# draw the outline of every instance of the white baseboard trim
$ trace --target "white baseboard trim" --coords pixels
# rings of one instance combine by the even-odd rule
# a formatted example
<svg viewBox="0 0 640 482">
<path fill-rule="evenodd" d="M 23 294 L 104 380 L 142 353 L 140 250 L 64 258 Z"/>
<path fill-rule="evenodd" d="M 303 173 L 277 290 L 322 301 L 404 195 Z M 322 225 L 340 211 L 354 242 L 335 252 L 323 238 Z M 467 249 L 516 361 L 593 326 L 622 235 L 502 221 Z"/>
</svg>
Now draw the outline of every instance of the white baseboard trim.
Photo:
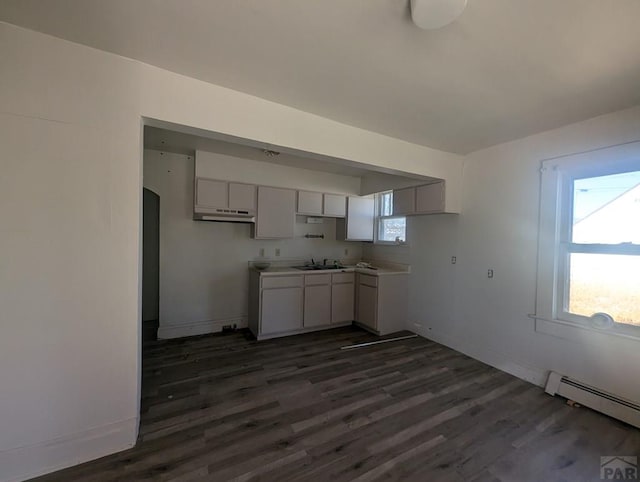
<svg viewBox="0 0 640 482">
<path fill-rule="evenodd" d="M 163 339 L 178 338 L 220 332 L 222 331 L 223 326 L 235 324 L 237 328 L 244 328 L 248 327 L 248 316 L 213 320 L 207 320 L 192 322 L 188 322 L 177 324 L 160 324 L 158 331 L 158 338 Z"/>
<path fill-rule="evenodd" d="M 283 332 L 264 334 L 260 334 L 255 337 L 259 341 L 276 338 L 295 335 L 304 334 L 313 332 L 322 331 L 349 326 L 353 325 L 353 322 L 345 322 L 341 323 L 337 323 L 329 325 L 317 326 Z"/>
<path fill-rule="evenodd" d="M 431 330 L 422 329 L 417 332 L 422 336 L 453 349 L 484 363 L 537 386 L 544 387 L 547 381 L 548 371 L 533 367 L 530 367 L 513 360 L 513 357 L 506 353 L 493 350 L 480 352 L 477 348 L 462 340 Z M 416 331 L 416 325 L 410 328 L 410 330 Z"/>
<path fill-rule="evenodd" d="M 138 433 L 139 417 L 129 419 L 98 427 L 82 432 L 31 445 L 0 451 L 0 482 L 18 482 L 76 465 L 131 448 L 135 445 Z"/>
</svg>

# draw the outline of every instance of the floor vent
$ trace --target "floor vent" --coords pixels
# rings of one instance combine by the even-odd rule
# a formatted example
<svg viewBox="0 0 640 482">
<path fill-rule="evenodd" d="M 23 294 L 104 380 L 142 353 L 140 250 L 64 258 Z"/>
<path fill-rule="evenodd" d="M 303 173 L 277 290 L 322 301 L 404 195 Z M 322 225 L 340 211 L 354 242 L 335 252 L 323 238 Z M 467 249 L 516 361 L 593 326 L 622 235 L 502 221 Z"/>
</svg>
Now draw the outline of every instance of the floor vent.
<svg viewBox="0 0 640 482">
<path fill-rule="evenodd" d="M 590 386 L 571 379 L 555 372 L 550 372 L 546 386 L 545 391 L 551 395 L 558 395 L 577 402 L 592 409 L 600 412 L 625 422 L 636 427 L 640 428 L 640 405 Z"/>
</svg>

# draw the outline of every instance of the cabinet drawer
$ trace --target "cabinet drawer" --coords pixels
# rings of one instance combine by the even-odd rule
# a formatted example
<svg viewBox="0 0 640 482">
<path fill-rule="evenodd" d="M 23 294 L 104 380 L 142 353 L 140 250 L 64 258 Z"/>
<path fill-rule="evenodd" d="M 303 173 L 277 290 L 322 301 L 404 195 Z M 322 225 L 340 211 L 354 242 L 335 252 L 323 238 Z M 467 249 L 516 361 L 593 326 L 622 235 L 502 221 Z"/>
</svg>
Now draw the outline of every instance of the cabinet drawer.
<svg viewBox="0 0 640 482">
<path fill-rule="evenodd" d="M 359 274 L 359 284 L 362 284 L 367 286 L 376 287 L 378 286 L 378 278 L 375 276 L 367 275 L 363 274 Z"/>
<path fill-rule="evenodd" d="M 332 275 L 332 282 L 335 283 L 353 283 L 355 279 L 355 275 L 352 271 L 351 273 L 336 273 Z"/>
<path fill-rule="evenodd" d="M 323 285 L 330 284 L 331 280 L 331 274 L 317 274 L 315 275 L 305 275 L 305 282 L 304 280 L 305 285 Z"/>
<path fill-rule="evenodd" d="M 262 288 L 278 288 L 295 287 L 302 286 L 303 282 L 302 280 L 303 276 L 283 276 L 279 277 L 264 277 L 262 280 Z"/>
</svg>

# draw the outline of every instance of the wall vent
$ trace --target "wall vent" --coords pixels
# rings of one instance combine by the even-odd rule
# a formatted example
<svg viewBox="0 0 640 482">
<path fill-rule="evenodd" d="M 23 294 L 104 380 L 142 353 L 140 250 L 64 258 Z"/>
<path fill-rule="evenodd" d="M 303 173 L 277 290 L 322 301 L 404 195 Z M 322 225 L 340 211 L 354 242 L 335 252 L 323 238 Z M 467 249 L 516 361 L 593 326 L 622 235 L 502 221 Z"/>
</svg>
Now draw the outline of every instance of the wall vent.
<svg viewBox="0 0 640 482">
<path fill-rule="evenodd" d="M 622 398 L 585 384 L 571 379 L 555 372 L 550 372 L 546 386 L 545 391 L 551 395 L 558 395 L 577 402 L 592 409 L 600 412 L 625 422 L 636 427 L 640 428 L 640 405 L 631 401 Z"/>
</svg>

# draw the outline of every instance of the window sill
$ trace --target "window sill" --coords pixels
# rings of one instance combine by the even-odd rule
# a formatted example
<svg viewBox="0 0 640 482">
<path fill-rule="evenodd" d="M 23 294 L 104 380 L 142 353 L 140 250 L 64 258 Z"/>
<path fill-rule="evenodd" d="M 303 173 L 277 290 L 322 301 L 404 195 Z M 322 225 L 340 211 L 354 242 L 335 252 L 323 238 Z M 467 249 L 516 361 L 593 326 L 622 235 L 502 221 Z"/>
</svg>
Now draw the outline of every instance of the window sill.
<svg viewBox="0 0 640 482">
<path fill-rule="evenodd" d="M 640 341 L 640 327 L 625 325 L 608 329 L 600 329 L 585 324 L 555 319 L 548 319 L 533 315 L 527 315 L 531 318 L 535 320 L 535 331 L 541 333 L 573 341 L 582 341 L 587 333 L 592 333 L 598 335 L 612 336 L 629 339 L 636 341 Z"/>
<path fill-rule="evenodd" d="M 409 247 L 409 244 L 405 242 L 401 243 L 400 243 L 393 241 L 374 241 L 374 245 L 387 246 L 388 246 Z"/>
</svg>

